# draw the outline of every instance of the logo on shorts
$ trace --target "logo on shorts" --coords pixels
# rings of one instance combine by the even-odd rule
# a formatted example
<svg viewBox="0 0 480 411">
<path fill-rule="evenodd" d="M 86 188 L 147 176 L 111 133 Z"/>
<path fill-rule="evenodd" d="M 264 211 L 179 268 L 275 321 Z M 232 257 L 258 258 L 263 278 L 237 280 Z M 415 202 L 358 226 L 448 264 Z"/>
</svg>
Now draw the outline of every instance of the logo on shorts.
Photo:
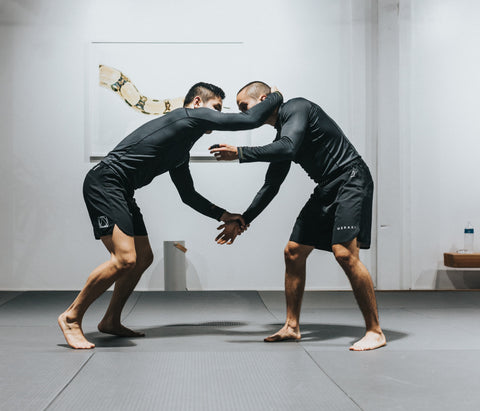
<svg viewBox="0 0 480 411">
<path fill-rule="evenodd" d="M 349 230 L 355 229 L 358 227 L 356 226 L 340 226 L 336 228 L 338 230 L 336 231 Z"/>
<path fill-rule="evenodd" d="M 97 220 L 99 228 L 108 228 L 109 226 L 109 221 L 107 216 L 99 216 Z"/>
</svg>

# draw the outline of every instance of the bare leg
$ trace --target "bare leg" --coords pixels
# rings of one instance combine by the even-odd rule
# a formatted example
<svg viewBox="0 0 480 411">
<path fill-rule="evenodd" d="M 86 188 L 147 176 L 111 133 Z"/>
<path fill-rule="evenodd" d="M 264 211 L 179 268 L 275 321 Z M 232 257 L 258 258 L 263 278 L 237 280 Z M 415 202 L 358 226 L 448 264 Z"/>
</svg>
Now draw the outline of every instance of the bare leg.
<svg viewBox="0 0 480 411">
<path fill-rule="evenodd" d="M 314 247 L 303 245 L 289 241 L 285 250 L 285 263 L 286 267 L 285 278 L 285 291 L 287 310 L 287 317 L 285 325 L 278 332 L 264 339 L 265 342 L 273 342 L 289 340 L 299 340 L 301 336 L 299 327 L 299 323 L 301 307 L 305 285 L 306 271 L 306 260 Z"/>
<path fill-rule="evenodd" d="M 126 327 L 121 324 L 121 313 L 126 302 L 136 286 L 145 270 L 150 266 L 153 261 L 153 254 L 147 236 L 139 236 L 134 238 L 137 258 L 135 268 L 127 275 L 120 277 L 115 283 L 115 288 L 108 308 L 102 320 L 98 325 L 99 331 L 114 335 L 128 337 L 136 337 L 145 336 L 144 332 L 136 332 Z"/>
<path fill-rule="evenodd" d="M 386 345 L 386 339 L 379 324 L 376 300 L 373 284 L 369 272 L 359 258 L 359 251 L 356 238 L 350 242 L 342 244 L 336 244 L 332 246 L 335 257 L 343 269 L 349 279 L 357 302 L 364 318 L 366 327 L 366 333 L 364 337 L 350 347 L 350 350 L 359 351 L 372 350 Z"/>
<path fill-rule="evenodd" d="M 90 275 L 85 286 L 68 309 L 58 317 L 58 322 L 68 344 L 73 348 L 86 349 L 93 348 L 94 344 L 90 343 L 84 336 L 81 326 L 84 315 L 89 306 L 113 284 L 118 279 L 122 276 L 126 275 L 134 269 L 136 260 L 135 246 L 133 237 L 127 236 L 116 225 L 111 236 L 102 237 L 102 241 L 111 252 L 111 259 L 97 267 Z"/>
</svg>

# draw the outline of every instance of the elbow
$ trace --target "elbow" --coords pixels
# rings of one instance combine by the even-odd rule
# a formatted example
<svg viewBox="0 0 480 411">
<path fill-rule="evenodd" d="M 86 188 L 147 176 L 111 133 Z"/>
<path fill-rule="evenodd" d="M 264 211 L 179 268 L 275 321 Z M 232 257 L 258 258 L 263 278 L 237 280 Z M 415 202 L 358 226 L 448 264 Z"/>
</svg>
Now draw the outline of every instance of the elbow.
<svg viewBox="0 0 480 411">
<path fill-rule="evenodd" d="M 257 128 L 262 126 L 262 125 L 266 124 L 267 118 L 259 118 L 254 120 L 254 127 Z"/>
<path fill-rule="evenodd" d="M 279 155 L 277 160 L 280 161 L 293 161 L 295 157 L 296 153 L 293 149 L 293 147 L 291 148 L 289 147 L 281 151 L 280 155 Z"/>
<path fill-rule="evenodd" d="M 257 119 L 251 118 L 247 120 L 249 121 L 243 124 L 245 125 L 242 128 L 242 129 L 247 130 L 258 128 L 264 124 L 266 123 L 262 120 L 264 119 Z"/>
<path fill-rule="evenodd" d="M 292 150 L 290 150 L 286 153 L 285 158 L 285 160 L 293 161 L 295 157 L 296 153 Z"/>
<path fill-rule="evenodd" d="M 257 128 L 265 124 L 265 123 L 267 119 L 265 116 L 260 116 L 256 114 L 246 112 L 242 114 L 244 114 L 248 120 L 247 119 L 249 129 L 252 128 Z"/>
<path fill-rule="evenodd" d="M 296 149 L 292 141 L 288 138 L 284 138 L 279 148 L 280 148 L 280 156 L 279 160 L 287 160 L 291 161 L 295 158 L 296 154 Z"/>
</svg>

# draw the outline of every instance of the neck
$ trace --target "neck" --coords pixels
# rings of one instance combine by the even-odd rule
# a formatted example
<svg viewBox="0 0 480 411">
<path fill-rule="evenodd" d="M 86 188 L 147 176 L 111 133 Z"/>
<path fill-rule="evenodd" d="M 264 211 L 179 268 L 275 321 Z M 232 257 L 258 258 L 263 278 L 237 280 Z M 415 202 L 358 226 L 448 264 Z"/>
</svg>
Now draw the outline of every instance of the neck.
<svg viewBox="0 0 480 411">
<path fill-rule="evenodd" d="M 278 108 L 277 108 L 266 121 L 265 124 L 268 124 L 272 126 L 275 126 L 276 123 L 278 118 Z"/>
</svg>

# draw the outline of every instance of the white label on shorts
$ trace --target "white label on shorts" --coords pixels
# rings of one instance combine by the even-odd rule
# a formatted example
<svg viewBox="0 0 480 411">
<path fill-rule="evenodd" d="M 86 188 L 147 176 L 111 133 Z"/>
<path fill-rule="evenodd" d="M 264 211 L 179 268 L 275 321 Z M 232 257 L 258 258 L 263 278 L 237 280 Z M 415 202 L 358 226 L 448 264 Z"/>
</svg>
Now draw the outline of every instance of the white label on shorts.
<svg viewBox="0 0 480 411">
<path fill-rule="evenodd" d="M 109 227 L 109 223 L 108 218 L 107 216 L 99 216 L 97 222 L 98 220 L 98 224 L 99 228 L 107 228 Z"/>
<path fill-rule="evenodd" d="M 338 232 L 339 231 L 348 230 L 352 230 L 358 228 L 355 226 L 340 226 L 336 228 Z"/>
</svg>

